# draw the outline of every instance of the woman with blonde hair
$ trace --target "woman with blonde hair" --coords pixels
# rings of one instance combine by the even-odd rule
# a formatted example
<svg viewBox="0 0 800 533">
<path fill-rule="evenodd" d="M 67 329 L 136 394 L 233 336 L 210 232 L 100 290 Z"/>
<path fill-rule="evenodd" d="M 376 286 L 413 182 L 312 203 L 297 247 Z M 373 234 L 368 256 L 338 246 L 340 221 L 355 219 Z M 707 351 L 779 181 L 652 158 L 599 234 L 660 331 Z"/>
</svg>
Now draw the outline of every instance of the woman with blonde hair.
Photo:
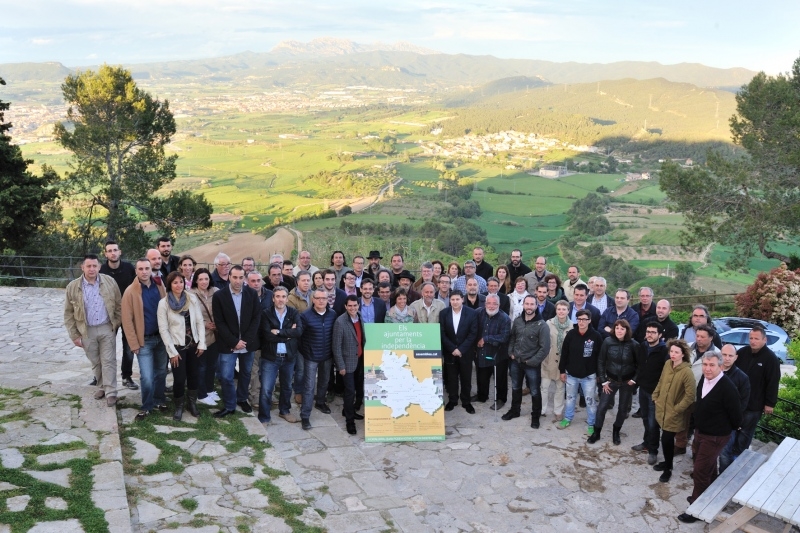
<svg viewBox="0 0 800 533">
<path fill-rule="evenodd" d="M 694 404 L 696 393 L 696 384 L 690 362 L 690 349 L 687 343 L 682 340 L 672 339 L 667 342 L 667 348 L 670 359 L 665 362 L 659 382 L 652 394 L 652 399 L 655 404 L 656 420 L 662 431 L 661 439 L 664 461 L 653 466 L 654 470 L 662 472 L 659 481 L 668 482 L 672 474 L 675 444 L 675 434 L 687 428 L 685 413 Z"/>
<path fill-rule="evenodd" d="M 197 398 L 199 360 L 206 348 L 205 327 L 203 316 L 197 296 L 186 290 L 184 277 L 179 271 L 173 271 L 167 276 L 165 284 L 167 291 L 166 296 L 160 300 L 157 311 L 159 331 L 169 357 L 173 375 L 173 394 L 175 405 L 174 420 L 181 420 L 183 414 L 185 393 L 188 392 L 188 410 L 195 417 L 200 416 L 196 406 Z"/>
</svg>

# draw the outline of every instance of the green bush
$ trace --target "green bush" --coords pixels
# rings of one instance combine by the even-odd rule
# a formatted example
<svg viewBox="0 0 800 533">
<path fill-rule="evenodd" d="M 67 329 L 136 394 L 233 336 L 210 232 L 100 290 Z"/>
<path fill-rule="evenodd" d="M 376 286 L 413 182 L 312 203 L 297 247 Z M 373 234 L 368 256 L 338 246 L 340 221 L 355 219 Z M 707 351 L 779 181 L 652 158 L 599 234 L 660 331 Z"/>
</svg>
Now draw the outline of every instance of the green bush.
<svg viewBox="0 0 800 533">
<path fill-rule="evenodd" d="M 781 380 L 781 386 L 778 393 L 779 400 L 774 409 L 773 415 L 763 415 L 758 425 L 766 427 L 771 431 L 765 431 L 760 428 L 757 429 L 756 436 L 759 440 L 780 442 L 783 436 L 800 439 L 800 391 L 800 367 L 798 367 L 793 375 L 784 376 Z M 789 344 L 789 358 L 793 358 L 797 361 L 800 356 L 800 342 L 796 341 Z"/>
</svg>

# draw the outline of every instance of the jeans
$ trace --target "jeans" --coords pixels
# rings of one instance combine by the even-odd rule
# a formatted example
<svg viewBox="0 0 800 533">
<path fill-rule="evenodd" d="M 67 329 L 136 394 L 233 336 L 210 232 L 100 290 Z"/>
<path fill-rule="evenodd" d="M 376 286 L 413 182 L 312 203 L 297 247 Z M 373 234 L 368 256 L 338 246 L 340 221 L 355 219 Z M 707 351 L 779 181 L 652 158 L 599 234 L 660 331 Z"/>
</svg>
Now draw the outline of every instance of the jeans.
<svg viewBox="0 0 800 533">
<path fill-rule="evenodd" d="M 643 443 L 647 446 L 647 449 L 650 454 L 657 454 L 659 446 L 659 437 L 660 429 L 655 418 L 655 406 L 652 398 L 652 394 L 647 392 L 640 387 L 639 390 L 639 403 L 641 411 L 641 416 L 644 429 Z M 674 437 L 673 439 L 673 447 L 674 445 Z"/>
<path fill-rule="evenodd" d="M 168 357 L 164 344 L 159 334 L 149 336 L 145 336 L 145 344 L 140 349 L 137 357 L 140 373 L 142 405 L 141 411 L 151 412 L 155 405 L 166 405 L 165 388 Z"/>
<path fill-rule="evenodd" d="M 206 398 L 208 394 L 214 391 L 214 383 L 218 359 L 218 349 L 216 341 L 208 346 L 206 350 L 200 358 L 198 368 L 198 399 Z"/>
<path fill-rule="evenodd" d="M 566 391 L 567 398 L 563 417 L 571 422 L 575 413 L 575 407 L 578 396 L 579 388 L 585 397 L 587 412 L 587 421 L 588 425 L 593 426 L 595 422 L 597 410 L 596 385 L 596 373 L 583 378 L 578 378 L 567 374 Z"/>
<path fill-rule="evenodd" d="M 172 365 L 173 385 L 173 398 L 180 399 L 184 397 L 186 389 L 192 391 L 196 391 L 198 386 L 198 370 L 200 363 L 197 354 L 197 346 L 195 345 L 189 350 L 179 348 L 178 353 L 181 358 L 177 365 Z"/>
<path fill-rule="evenodd" d="M 343 409 L 345 418 L 348 423 L 354 422 L 354 416 L 356 409 L 356 405 L 363 404 L 364 394 L 364 358 L 359 356 L 358 364 L 354 372 L 349 372 L 342 376 L 344 385 L 344 404 Z"/>
<path fill-rule="evenodd" d="M 761 411 L 744 410 L 742 418 L 742 424 L 741 429 L 733 431 L 730 439 L 720 456 L 720 473 L 724 471 L 739 455 L 749 448 L 755 432 L 756 427 L 762 415 Z"/>
<path fill-rule="evenodd" d="M 305 365 L 305 361 L 302 355 L 298 355 L 295 359 L 294 372 L 294 376 L 293 387 L 295 395 L 300 394 L 301 396 L 304 392 L 305 384 L 304 373 Z"/>
<path fill-rule="evenodd" d="M 614 427 L 621 428 L 626 417 L 627 411 L 626 407 L 630 401 L 634 387 L 629 385 L 626 381 L 618 381 L 610 380 L 609 384 L 611 391 L 609 394 L 601 393 L 600 397 L 597 417 L 594 425 L 596 429 L 602 429 L 606 413 L 611 407 L 618 390 L 620 394 L 619 406 L 618 406 L 616 419 L 614 423 Z"/>
<path fill-rule="evenodd" d="M 279 414 L 289 414 L 291 407 L 292 377 L 294 370 L 296 357 L 291 359 L 277 354 L 275 362 L 261 357 L 259 371 L 261 385 L 258 404 L 259 405 L 258 418 L 261 422 L 271 422 L 270 407 L 274 388 L 279 374 L 280 376 Z"/>
<path fill-rule="evenodd" d="M 713 482 L 717 477 L 717 459 L 727 443 L 730 439 L 730 435 L 718 436 L 705 435 L 695 430 L 692 446 L 694 469 L 693 474 L 694 486 L 690 503 L 694 502 Z"/>
<path fill-rule="evenodd" d="M 301 412 L 301 419 L 309 419 L 311 412 L 314 403 L 321 404 L 325 404 L 330 371 L 332 367 L 333 360 L 330 358 L 320 362 L 306 359 L 304 362 L 305 366 L 305 384 Z M 316 397 L 315 394 L 315 384 L 316 386 Z"/>
<path fill-rule="evenodd" d="M 510 369 L 512 388 L 512 392 L 521 392 L 523 385 L 523 380 L 527 379 L 529 385 L 532 402 L 532 415 L 538 418 L 541 414 L 541 367 L 533 367 L 515 359 L 510 361 Z"/>
<path fill-rule="evenodd" d="M 249 386 L 251 374 L 251 370 L 254 353 L 253 351 L 242 353 L 220 353 L 219 357 L 220 365 L 220 369 L 224 408 L 230 411 L 234 411 L 237 403 L 246 402 L 248 398 Z M 234 371 L 237 360 L 239 364 L 238 383 L 234 385 Z"/>
<path fill-rule="evenodd" d="M 134 356 L 131 350 L 123 331 L 122 336 L 122 349 L 121 372 L 122 380 L 130 379 L 132 376 Z"/>
</svg>

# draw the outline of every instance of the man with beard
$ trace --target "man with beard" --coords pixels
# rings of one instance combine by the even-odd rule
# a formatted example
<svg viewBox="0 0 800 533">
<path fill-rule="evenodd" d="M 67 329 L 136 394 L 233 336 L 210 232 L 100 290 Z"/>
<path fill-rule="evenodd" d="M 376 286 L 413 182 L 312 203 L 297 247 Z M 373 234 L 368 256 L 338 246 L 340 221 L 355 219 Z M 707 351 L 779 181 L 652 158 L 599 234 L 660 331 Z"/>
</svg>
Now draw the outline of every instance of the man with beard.
<svg viewBox="0 0 800 533">
<path fill-rule="evenodd" d="M 529 287 L 535 287 L 539 283 L 544 282 L 544 277 L 551 273 L 546 268 L 546 258 L 542 256 L 536 258 L 534 270 L 524 276 L 527 281 Z"/>
<path fill-rule="evenodd" d="M 655 404 L 652 398 L 652 394 L 656 387 L 663 371 L 665 363 L 669 357 L 663 338 L 663 326 L 656 322 L 650 322 L 645 328 L 645 342 L 639 343 L 637 353 L 639 373 L 639 401 L 644 429 L 644 434 L 642 443 L 633 446 L 631 450 L 648 452 L 648 465 L 656 464 L 659 444 L 660 430 L 655 418 Z"/>
<path fill-rule="evenodd" d="M 305 250 L 300 252 L 298 256 L 298 265 L 293 268 L 293 273 L 296 278 L 300 271 L 307 271 L 312 277 L 314 273 L 319 270 L 317 267 L 311 264 L 312 259 L 309 251 Z"/>
<path fill-rule="evenodd" d="M 439 323 L 439 318 L 440 314 L 445 308 L 444 304 L 435 298 L 435 285 L 431 282 L 427 282 L 422 285 L 421 292 L 422 298 L 409 305 L 415 311 L 417 323 Z"/>
<path fill-rule="evenodd" d="M 464 300 L 464 305 L 472 309 L 477 310 L 484 306 L 485 296 L 478 293 L 478 283 L 476 279 L 472 278 L 466 281 L 466 296 Z"/>
<path fill-rule="evenodd" d="M 570 311 L 569 315 L 574 325 L 577 324 L 577 312 L 584 309 L 590 312 L 591 320 L 591 325 L 596 331 L 599 326 L 599 322 L 601 317 L 599 310 L 587 302 L 589 291 L 589 289 L 586 285 L 580 284 L 573 289 L 573 300 L 570 304 Z"/>
<path fill-rule="evenodd" d="M 495 373 L 495 393 L 496 403 L 491 404 L 490 409 L 495 410 L 501 409 L 507 401 L 508 343 L 510 335 L 511 321 L 507 314 L 499 309 L 499 297 L 495 294 L 491 294 L 486 297 L 485 306 L 478 312 L 478 325 L 479 329 L 476 355 L 477 389 L 477 394 L 471 397 L 471 401 L 483 403 L 489 399 L 490 395 L 489 383 L 493 373 Z"/>
<path fill-rule="evenodd" d="M 493 275 L 493 266 L 484 260 L 484 256 L 485 252 L 482 247 L 475 247 L 472 253 L 474 261 L 476 265 L 476 275 L 477 275 L 485 279 Z"/>
<path fill-rule="evenodd" d="M 514 249 L 511 253 L 509 262 L 507 265 L 509 272 L 509 279 L 512 280 L 512 283 L 520 277 L 523 277 L 531 272 L 531 268 L 522 262 L 522 252 L 518 249 Z"/>
<path fill-rule="evenodd" d="M 662 338 L 666 341 L 678 338 L 678 326 L 670 319 L 671 306 L 670 302 L 665 299 L 657 301 L 655 308 L 655 317 L 648 318 L 644 323 L 640 322 L 639 328 L 637 328 L 637 336 L 644 338 L 644 333 L 646 325 L 653 322 L 657 322 L 662 325 L 664 332 Z"/>
<path fill-rule="evenodd" d="M 171 252 L 173 247 L 170 237 L 162 236 L 157 241 L 157 249 L 162 259 L 162 261 L 160 269 L 162 277 L 165 278 L 170 273 L 174 271 L 178 271 L 180 266 L 180 256 L 172 255 Z"/>
<path fill-rule="evenodd" d="M 580 278 L 580 273 L 579 268 L 575 265 L 571 265 L 567 270 L 568 279 L 561 284 L 564 291 L 564 294 L 568 301 L 572 302 L 574 298 L 574 289 L 579 285 L 585 283 Z"/>
<path fill-rule="evenodd" d="M 652 289 L 648 287 L 641 287 L 638 293 L 640 302 L 630 307 L 632 310 L 636 312 L 639 318 L 639 326 L 647 322 L 656 315 L 655 305 L 653 305 L 653 298 L 654 294 Z M 640 338 L 636 337 L 640 330 L 638 327 L 634 329 L 634 339 L 641 343 L 644 339 L 644 337 Z"/>
</svg>

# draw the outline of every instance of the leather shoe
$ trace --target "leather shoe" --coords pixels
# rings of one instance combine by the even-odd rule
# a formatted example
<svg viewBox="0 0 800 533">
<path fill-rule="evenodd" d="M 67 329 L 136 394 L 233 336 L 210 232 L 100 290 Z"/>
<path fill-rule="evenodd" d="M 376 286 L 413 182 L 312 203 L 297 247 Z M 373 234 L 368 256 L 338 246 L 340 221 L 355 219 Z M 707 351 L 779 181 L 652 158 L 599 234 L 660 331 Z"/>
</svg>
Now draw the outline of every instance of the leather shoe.
<svg viewBox="0 0 800 533">
<path fill-rule="evenodd" d="M 699 519 L 686 513 L 682 513 L 682 514 L 678 516 L 678 520 L 685 523 L 693 523 L 699 521 Z"/>
<path fill-rule="evenodd" d="M 108 408 L 109 407 L 113 407 L 116 405 L 117 401 L 117 396 L 108 396 L 106 399 Z"/>
<path fill-rule="evenodd" d="M 316 405 L 315 403 L 315 408 L 325 414 L 330 414 L 331 412 L 330 408 L 329 407 L 326 403 L 320 403 L 322 404 L 317 403 Z"/>
<path fill-rule="evenodd" d="M 445 405 L 444 410 L 447 411 L 451 411 L 458 405 L 457 403 L 449 402 Z"/>
<path fill-rule="evenodd" d="M 467 405 L 463 405 L 463 407 L 466 411 L 467 413 L 471 414 L 475 414 L 475 411 L 474 407 L 470 404 L 465 404 Z"/>
<path fill-rule="evenodd" d="M 660 462 L 653 466 L 653 469 L 656 471 L 665 471 L 667 470 L 665 462 Z"/>
<path fill-rule="evenodd" d="M 664 470 L 659 478 L 659 481 L 663 483 L 669 482 L 672 472 L 671 470 Z"/>
<path fill-rule="evenodd" d="M 674 450 L 674 455 L 682 455 L 686 454 L 686 447 L 675 447 Z"/>
<path fill-rule="evenodd" d="M 222 418 L 235 413 L 233 412 L 236 412 L 232 410 L 228 410 L 223 408 L 223 409 L 216 412 L 212 415 L 216 418 Z"/>
<path fill-rule="evenodd" d="M 471 396 L 470 401 L 471 399 L 471 402 L 485 403 L 489 399 L 480 399 L 479 395 L 476 394 L 476 395 Z"/>
<path fill-rule="evenodd" d="M 301 425 L 303 430 L 310 430 L 312 427 L 310 423 L 310 420 L 306 418 L 302 418 L 304 419 L 301 419 Z"/>
<path fill-rule="evenodd" d="M 279 417 L 290 423 L 296 423 L 300 421 L 300 420 L 291 413 L 287 413 L 283 414 L 279 414 Z"/>
<path fill-rule="evenodd" d="M 237 405 L 241 408 L 244 413 L 251 413 L 253 410 L 251 406 L 248 401 L 244 401 L 242 402 L 237 402 Z"/>
<path fill-rule="evenodd" d="M 356 420 L 364 420 L 364 416 L 354 412 L 353 419 Z M 344 410 L 342 412 L 342 416 L 345 417 L 346 417 Z"/>
<path fill-rule="evenodd" d="M 105 397 L 105 393 L 104 390 L 100 389 L 94 393 L 94 398 L 99 400 Z"/>
<path fill-rule="evenodd" d="M 644 443 L 640 443 L 631 447 L 632 450 L 635 451 L 640 452 L 644 452 L 648 451 L 647 447 Z"/>
<path fill-rule="evenodd" d="M 501 400 L 496 401 L 498 402 L 493 403 L 490 407 L 491 410 L 495 410 L 496 411 L 500 410 L 505 406 L 506 402 Z"/>
<path fill-rule="evenodd" d="M 348 434 L 352 435 L 356 435 L 357 433 L 356 429 L 355 424 L 347 424 L 347 425 L 346 429 Z"/>
</svg>

